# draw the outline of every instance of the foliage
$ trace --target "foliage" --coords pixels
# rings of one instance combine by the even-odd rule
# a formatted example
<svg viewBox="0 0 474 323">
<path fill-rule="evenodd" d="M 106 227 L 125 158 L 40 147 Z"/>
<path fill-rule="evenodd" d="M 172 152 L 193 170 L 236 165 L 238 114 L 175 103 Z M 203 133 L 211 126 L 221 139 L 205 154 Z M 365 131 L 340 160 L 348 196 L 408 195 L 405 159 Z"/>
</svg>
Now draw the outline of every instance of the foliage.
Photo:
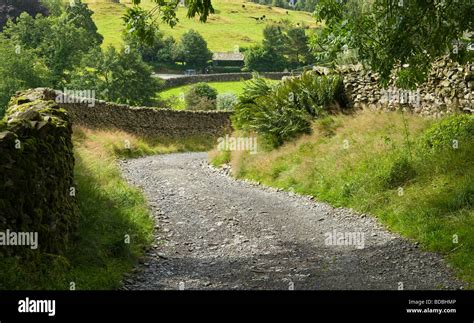
<svg viewBox="0 0 474 323">
<path fill-rule="evenodd" d="M 290 27 L 287 32 L 287 44 L 286 53 L 288 57 L 289 62 L 293 67 L 297 67 L 300 65 L 306 65 L 312 62 L 312 58 L 308 44 L 309 40 L 307 36 L 304 28 L 300 27 Z"/>
<path fill-rule="evenodd" d="M 11 1 L 13 0 L 3 1 L 0 5 L 0 33 L 4 27 L 9 19 L 14 20 L 20 16 L 24 12 L 33 17 L 36 17 L 36 15 L 40 14 L 44 16 L 48 15 L 48 9 L 38 0 L 19 0 Z"/>
<path fill-rule="evenodd" d="M 254 112 L 253 108 L 256 104 L 256 100 L 261 97 L 269 95 L 273 89 L 273 84 L 267 80 L 261 77 L 258 74 L 254 74 L 253 78 L 245 83 L 243 92 L 239 95 L 238 99 L 238 103 L 235 108 L 235 112 L 232 118 L 232 122 L 233 126 L 237 129 L 248 129 L 248 125 L 252 122 Z"/>
<path fill-rule="evenodd" d="M 312 47 L 319 62 L 330 62 L 342 51 L 355 49 L 361 59 L 368 63 L 373 71 L 380 73 L 382 84 L 387 84 L 392 72 L 397 72 L 397 85 L 401 87 L 412 88 L 426 80 L 431 64 L 437 57 L 450 53 L 452 58 L 459 61 L 466 57 L 466 46 L 470 40 L 464 40 L 463 34 L 473 32 L 473 21 L 474 7 L 467 1 L 425 1 L 375 0 L 370 2 L 327 0 L 321 0 L 316 7 L 315 15 L 319 21 L 325 21 L 325 27 L 312 39 Z"/>
<path fill-rule="evenodd" d="M 456 144 L 459 146 L 463 146 L 471 143 L 474 138 L 474 116 L 465 114 L 460 114 L 447 117 L 440 122 L 435 124 L 426 131 L 421 141 L 423 146 L 434 151 L 438 150 L 451 149 L 455 148 Z"/>
<path fill-rule="evenodd" d="M 191 87 L 185 95 L 185 100 L 187 109 L 194 110 L 214 110 L 216 107 L 215 101 L 217 97 L 217 91 L 206 83 L 201 82 L 196 84 Z"/>
<path fill-rule="evenodd" d="M 264 38 L 262 44 L 250 48 L 245 54 L 245 69 L 255 71 L 281 71 L 288 67 L 296 68 L 310 63 L 312 59 L 308 45 L 308 39 L 304 27 L 293 26 L 286 20 L 282 26 L 281 22 L 278 24 L 268 24 L 263 31 Z"/>
<path fill-rule="evenodd" d="M 305 72 L 301 76 L 287 79 L 276 85 L 272 86 L 262 79 L 257 77 L 247 83 L 244 93 L 239 97 L 239 101 L 235 108 L 235 113 L 233 117 L 233 125 L 238 129 L 254 131 L 262 136 L 273 147 L 279 146 L 288 140 L 294 138 L 300 134 L 310 132 L 310 119 L 324 116 L 332 104 L 342 100 L 343 87 L 341 78 L 337 76 L 318 76 L 311 72 Z"/>
<path fill-rule="evenodd" d="M 64 1 L 60 0 L 40 0 L 41 5 L 45 7 L 48 11 L 50 15 L 57 16 L 59 16 L 64 12 L 65 8 Z"/>
<path fill-rule="evenodd" d="M 0 37 L 0 75 L 2 76 L 0 79 L 0 120 L 4 113 L 11 96 L 20 90 L 42 86 L 49 85 L 49 81 L 50 77 L 49 72 L 44 62 L 36 56 L 32 49 L 25 49 L 18 51 L 14 43 L 10 40 Z"/>
<path fill-rule="evenodd" d="M 212 57 L 212 52 L 207 48 L 207 43 L 201 35 L 195 31 L 191 29 L 182 36 L 180 42 L 177 46 L 175 54 L 175 60 L 179 61 L 183 61 L 187 67 L 194 69 L 202 69 L 206 66 L 208 62 Z"/>
<path fill-rule="evenodd" d="M 216 104 L 217 110 L 233 110 L 234 107 L 237 102 L 237 98 L 235 94 L 233 93 L 222 93 L 217 95 Z"/>
<path fill-rule="evenodd" d="M 119 51 L 110 46 L 104 51 L 97 49 L 84 56 L 81 67 L 76 70 L 72 73 L 70 86 L 74 89 L 95 89 L 97 98 L 107 100 L 111 102 L 121 103 L 131 105 L 152 105 L 154 102 L 154 95 L 159 85 L 158 81 L 152 76 L 152 71 L 150 66 L 143 62 L 139 54 L 133 51 L 128 52 L 123 49 Z"/>
<path fill-rule="evenodd" d="M 273 52 L 284 54 L 285 50 L 287 41 L 287 36 L 282 26 L 278 24 L 268 24 L 263 31 L 263 36 L 264 38 L 262 44 L 264 48 L 273 50 Z"/>
<path fill-rule="evenodd" d="M 161 100 L 167 101 L 168 105 L 177 110 L 182 110 L 186 108 L 186 105 L 184 100 L 185 94 L 194 85 L 192 84 L 182 86 L 166 89 L 158 93 Z M 245 81 L 231 81 L 229 82 L 208 82 L 207 84 L 216 89 L 218 94 L 225 93 L 231 93 L 237 96 L 243 92 Z M 273 82 L 278 82 L 276 81 L 270 81 Z"/>
<path fill-rule="evenodd" d="M 274 51 L 274 49 L 270 48 L 266 48 L 263 46 L 258 45 L 251 48 L 246 52 L 245 57 L 245 69 L 249 71 L 257 71 L 261 72 L 266 71 L 282 71 L 286 66 L 286 61 L 282 53 Z"/>
<path fill-rule="evenodd" d="M 71 22 L 78 28 L 82 28 L 86 30 L 90 38 L 96 45 L 100 45 L 103 40 L 103 36 L 98 33 L 97 27 L 92 19 L 93 11 L 89 9 L 87 5 L 80 0 L 73 0 L 73 2 L 70 2 L 66 9 L 67 20 Z"/>
<path fill-rule="evenodd" d="M 35 19 L 24 12 L 17 20 L 16 24 L 9 22 L 3 32 L 4 36 L 11 39 L 14 44 L 20 46 L 20 50 L 30 50 L 36 53 L 37 56 L 42 59 L 50 71 L 52 76 L 51 82 L 54 87 L 61 87 L 64 82 L 67 82 L 69 71 L 78 66 L 81 60 L 82 56 L 95 46 L 94 41 L 91 41 L 89 32 L 83 28 L 77 28 L 75 24 L 65 15 L 58 17 L 38 17 Z"/>
<path fill-rule="evenodd" d="M 171 37 L 164 38 L 162 33 L 156 28 L 153 33 L 152 39 L 148 42 L 142 42 L 135 34 L 127 33 L 124 34 L 124 43 L 131 48 L 129 50 L 135 50 L 139 52 L 143 60 L 144 61 L 157 67 L 163 64 L 165 65 L 174 64 L 173 50 L 176 45 L 175 40 Z"/>
</svg>

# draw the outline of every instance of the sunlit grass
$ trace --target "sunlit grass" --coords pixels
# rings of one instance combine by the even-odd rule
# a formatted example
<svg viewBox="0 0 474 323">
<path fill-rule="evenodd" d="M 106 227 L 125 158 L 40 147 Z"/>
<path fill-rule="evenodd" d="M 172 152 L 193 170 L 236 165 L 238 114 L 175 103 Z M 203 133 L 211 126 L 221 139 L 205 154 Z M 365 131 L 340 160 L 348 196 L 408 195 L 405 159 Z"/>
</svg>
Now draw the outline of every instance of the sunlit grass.
<svg viewBox="0 0 474 323">
<path fill-rule="evenodd" d="M 204 37 L 212 51 L 233 51 L 235 46 L 246 47 L 262 40 L 262 34 L 265 23 L 257 22 L 252 17 L 266 16 L 268 22 L 277 22 L 283 19 L 288 19 L 293 22 L 312 27 L 316 25 L 315 20 L 310 13 L 289 10 L 278 8 L 273 8 L 239 0 L 212 0 L 213 5 L 216 10 L 216 14 L 210 16 L 206 23 L 201 23 L 198 18 L 190 19 L 186 18 L 187 8 L 178 8 L 177 15 L 180 20 L 179 24 L 173 28 L 161 23 L 159 28 L 167 35 L 179 39 L 181 35 L 190 29 L 196 30 Z M 122 45 L 121 32 L 123 28 L 123 22 L 122 17 L 127 6 L 131 7 L 131 1 L 123 1 L 119 4 L 109 3 L 99 0 L 84 0 L 94 12 L 93 18 L 99 30 L 104 37 L 104 46 L 111 45 L 118 46 Z M 153 8 L 154 4 L 151 0 L 142 0 L 142 7 L 149 9 Z M 241 7 L 244 3 L 245 8 Z"/>
<path fill-rule="evenodd" d="M 405 140 L 406 132 L 401 114 L 365 112 L 355 116 L 339 116 L 315 122 L 313 134 L 301 138 L 272 151 L 262 151 L 256 155 L 233 152 L 230 161 L 235 175 L 240 178 L 249 178 L 265 184 L 315 196 L 319 200 L 328 202 L 336 206 L 348 207 L 375 215 L 390 229 L 420 242 L 424 248 L 441 253 L 456 270 L 460 277 L 474 286 L 474 213 L 472 207 L 474 195 L 474 138 L 469 142 L 463 142 L 459 149 L 449 149 L 429 154 L 422 149 L 419 140 L 423 132 L 434 120 L 407 115 L 409 146 Z M 229 156 L 213 152 L 214 164 L 229 162 Z"/>
</svg>

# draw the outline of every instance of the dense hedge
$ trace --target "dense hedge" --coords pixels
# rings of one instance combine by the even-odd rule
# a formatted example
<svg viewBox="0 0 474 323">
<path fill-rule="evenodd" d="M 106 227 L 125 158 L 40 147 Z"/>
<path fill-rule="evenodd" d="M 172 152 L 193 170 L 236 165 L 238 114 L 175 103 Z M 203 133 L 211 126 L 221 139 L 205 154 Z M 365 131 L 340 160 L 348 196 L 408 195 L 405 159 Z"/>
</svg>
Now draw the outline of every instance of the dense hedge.
<svg viewBox="0 0 474 323">
<path fill-rule="evenodd" d="M 75 213 L 75 200 L 73 188 L 73 169 L 74 165 L 73 148 L 71 138 L 72 130 L 66 110 L 58 108 L 53 101 L 46 101 L 42 100 L 40 91 L 31 90 L 14 97 L 11 101 L 9 107 L 0 127 L 0 232 L 4 232 L 8 229 L 12 232 L 38 232 L 38 250 L 55 253 L 61 253 L 77 224 Z M 0 246 L 0 254 L 21 254 L 31 249 L 27 247 L 10 247 Z"/>
</svg>

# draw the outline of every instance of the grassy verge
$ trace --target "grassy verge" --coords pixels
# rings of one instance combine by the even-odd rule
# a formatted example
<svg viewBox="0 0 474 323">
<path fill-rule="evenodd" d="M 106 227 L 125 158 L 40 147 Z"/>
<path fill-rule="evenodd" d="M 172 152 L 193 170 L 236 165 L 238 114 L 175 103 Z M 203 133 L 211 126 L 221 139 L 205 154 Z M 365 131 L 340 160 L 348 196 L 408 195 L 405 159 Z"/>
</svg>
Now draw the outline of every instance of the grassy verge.
<svg viewBox="0 0 474 323">
<path fill-rule="evenodd" d="M 152 239 L 153 222 L 150 216 L 145 198 L 140 191 L 128 185 L 122 178 L 116 163 L 117 158 L 184 151 L 210 149 L 212 141 L 205 138 L 190 138 L 178 141 L 170 139 L 147 140 L 119 131 L 95 131 L 83 128 L 75 128 L 74 133 L 75 156 L 76 160 L 75 172 L 76 192 L 80 222 L 76 238 L 63 255 L 35 254 L 29 260 L 14 258 L 1 259 L 0 268 L 0 289 L 26 289 L 30 290 L 41 289 L 69 289 L 72 282 L 78 290 L 114 289 L 118 288 L 123 275 L 130 271 Z"/>
<path fill-rule="evenodd" d="M 213 152 L 210 157 L 215 165 L 230 161 L 236 177 L 256 180 L 264 184 L 314 196 L 333 205 L 348 207 L 375 215 L 391 230 L 418 241 L 425 249 L 442 253 L 450 265 L 455 268 L 460 277 L 474 287 L 474 213 L 472 208 L 474 199 L 474 139 L 460 141 L 457 149 L 448 148 L 435 152 L 427 152 L 419 142 L 423 134 L 435 121 L 413 116 L 406 116 L 405 123 L 401 114 L 395 113 L 376 114 L 367 112 L 354 116 L 338 116 L 314 122 L 313 133 L 272 151 L 263 151 L 255 155 L 239 152 Z"/>
</svg>

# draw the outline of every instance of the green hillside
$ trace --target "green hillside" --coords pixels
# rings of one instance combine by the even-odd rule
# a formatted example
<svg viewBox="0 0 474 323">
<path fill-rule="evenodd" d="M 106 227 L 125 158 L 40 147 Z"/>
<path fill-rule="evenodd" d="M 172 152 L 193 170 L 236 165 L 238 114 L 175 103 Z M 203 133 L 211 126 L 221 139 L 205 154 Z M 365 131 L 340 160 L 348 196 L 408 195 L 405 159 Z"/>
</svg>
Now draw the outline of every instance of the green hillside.
<svg viewBox="0 0 474 323">
<path fill-rule="evenodd" d="M 176 27 L 172 28 L 164 24 L 160 24 L 160 29 L 166 34 L 178 38 L 189 29 L 193 29 L 199 32 L 206 40 L 210 49 L 214 51 L 232 51 L 237 46 L 248 46 L 262 40 L 262 33 L 265 23 L 257 21 L 251 17 L 260 17 L 265 15 L 267 22 L 277 22 L 283 19 L 287 19 L 294 23 L 298 23 L 311 27 L 316 27 L 315 20 L 310 13 L 263 6 L 241 0 L 214 0 L 213 3 L 216 13 L 210 16 L 207 23 L 200 23 L 198 18 L 192 19 L 186 18 L 186 8 L 178 8 L 178 15 L 180 22 Z M 127 6 L 131 6 L 131 0 L 122 0 L 120 4 L 108 3 L 103 0 L 84 0 L 94 12 L 93 17 L 98 27 L 99 31 L 104 37 L 104 46 L 110 45 L 121 45 L 121 31 L 123 27 L 123 22 L 121 18 Z M 151 9 L 155 4 L 150 0 L 143 0 L 142 7 Z"/>
</svg>

